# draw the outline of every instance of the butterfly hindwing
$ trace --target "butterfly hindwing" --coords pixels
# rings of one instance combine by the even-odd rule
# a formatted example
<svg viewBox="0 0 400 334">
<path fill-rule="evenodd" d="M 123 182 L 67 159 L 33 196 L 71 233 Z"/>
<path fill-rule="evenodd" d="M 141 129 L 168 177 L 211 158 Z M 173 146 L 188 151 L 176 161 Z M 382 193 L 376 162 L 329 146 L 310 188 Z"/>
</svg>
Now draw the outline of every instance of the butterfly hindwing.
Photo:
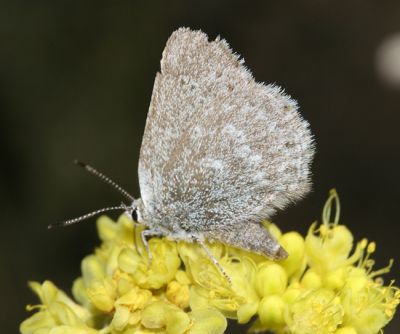
<svg viewBox="0 0 400 334">
<path fill-rule="evenodd" d="M 143 204 L 148 218 L 155 224 L 176 233 L 180 230 L 203 234 L 211 238 L 213 231 L 223 231 L 243 223 L 256 224 L 262 219 L 269 218 L 275 211 L 300 198 L 308 192 L 310 187 L 310 175 L 309 168 L 314 151 L 312 139 L 307 123 L 298 112 L 296 103 L 286 95 L 276 86 L 257 83 L 238 56 L 233 53 L 225 41 L 219 39 L 209 42 L 205 33 L 182 28 L 173 33 L 166 44 L 161 62 L 161 71 L 156 77 L 139 160 L 139 179 Z"/>
</svg>

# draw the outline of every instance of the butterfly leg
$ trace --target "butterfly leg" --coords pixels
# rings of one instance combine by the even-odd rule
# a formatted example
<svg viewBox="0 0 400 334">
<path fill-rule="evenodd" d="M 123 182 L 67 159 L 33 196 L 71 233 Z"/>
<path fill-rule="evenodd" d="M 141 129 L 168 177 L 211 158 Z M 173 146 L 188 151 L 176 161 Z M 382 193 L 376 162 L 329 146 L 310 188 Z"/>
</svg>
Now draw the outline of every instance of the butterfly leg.
<svg viewBox="0 0 400 334">
<path fill-rule="evenodd" d="M 226 279 L 230 286 L 232 283 L 231 279 L 229 276 L 225 271 L 221 265 L 218 261 L 213 255 L 202 240 L 201 240 L 197 238 L 195 240 L 203 249 L 207 255 L 214 264 Z"/>
<path fill-rule="evenodd" d="M 163 235 L 160 231 L 156 230 L 148 229 L 150 230 L 146 230 L 142 231 L 141 236 L 144 247 L 145 246 L 148 256 L 148 267 L 150 267 L 152 263 L 153 258 L 151 250 L 148 243 L 148 238 L 153 237 L 159 237 Z"/>
</svg>

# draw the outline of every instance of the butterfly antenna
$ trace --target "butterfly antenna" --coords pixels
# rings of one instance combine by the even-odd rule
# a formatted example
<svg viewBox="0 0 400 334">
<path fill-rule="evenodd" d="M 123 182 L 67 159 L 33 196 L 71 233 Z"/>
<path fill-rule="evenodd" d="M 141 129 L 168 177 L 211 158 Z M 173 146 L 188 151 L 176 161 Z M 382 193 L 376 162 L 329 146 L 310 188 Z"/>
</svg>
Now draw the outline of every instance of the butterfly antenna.
<svg viewBox="0 0 400 334">
<path fill-rule="evenodd" d="M 134 201 L 134 197 L 127 192 L 123 188 L 108 177 L 91 166 L 85 163 L 75 159 L 74 163 L 80 167 L 84 168 L 85 170 L 101 179 L 104 182 L 108 184 L 118 191 L 127 198 L 133 202 Z"/>
<path fill-rule="evenodd" d="M 130 207 L 129 207 L 124 204 L 119 205 L 121 206 L 116 206 L 104 208 L 88 213 L 79 217 L 74 218 L 64 221 L 48 225 L 48 229 L 50 229 L 58 227 L 63 227 L 78 223 L 84 220 L 88 219 L 101 213 L 117 210 L 123 210 L 127 211 Z"/>
</svg>

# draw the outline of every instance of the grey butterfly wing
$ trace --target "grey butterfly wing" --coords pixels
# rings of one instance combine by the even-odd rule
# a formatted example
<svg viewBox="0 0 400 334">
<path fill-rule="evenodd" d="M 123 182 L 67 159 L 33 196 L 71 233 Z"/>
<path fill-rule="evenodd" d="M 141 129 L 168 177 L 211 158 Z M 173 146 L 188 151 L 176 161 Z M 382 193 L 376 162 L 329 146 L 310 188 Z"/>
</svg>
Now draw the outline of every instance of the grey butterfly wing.
<svg viewBox="0 0 400 334">
<path fill-rule="evenodd" d="M 146 218 L 153 225 L 170 231 L 172 235 L 196 235 L 269 255 L 277 250 L 276 242 L 270 238 L 258 222 L 271 216 L 275 211 L 300 198 L 310 190 L 309 166 L 314 152 L 312 138 L 307 124 L 298 113 L 296 104 L 277 87 L 256 82 L 237 55 L 233 54 L 226 42 L 218 39 L 210 42 L 203 32 L 181 28 L 171 35 L 164 50 L 161 62 L 161 71 L 156 77 L 139 160 L 139 181 Z M 254 240 L 248 241 L 251 236 Z"/>
</svg>

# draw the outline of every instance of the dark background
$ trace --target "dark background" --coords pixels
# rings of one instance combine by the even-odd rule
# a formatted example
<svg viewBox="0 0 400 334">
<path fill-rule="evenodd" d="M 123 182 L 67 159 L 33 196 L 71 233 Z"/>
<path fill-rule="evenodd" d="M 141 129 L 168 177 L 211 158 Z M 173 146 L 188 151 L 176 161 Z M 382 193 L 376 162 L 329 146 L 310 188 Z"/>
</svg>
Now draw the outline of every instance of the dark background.
<svg viewBox="0 0 400 334">
<path fill-rule="evenodd" d="M 314 190 L 307 198 L 273 218 L 285 230 L 296 229 L 305 233 L 310 223 L 319 217 L 330 187 L 336 187 L 342 200 L 342 222 L 351 228 L 357 239 L 364 237 L 377 241 L 377 266 L 384 266 L 391 257 L 397 260 L 388 278 L 399 278 L 399 176 L 399 120 L 400 92 L 383 83 L 376 72 L 376 50 L 386 37 L 400 31 L 400 1 L 363 0 L 329 1 L 116 1 L 3 1 L 0 5 L 0 128 L 1 169 L 0 190 L 1 215 L 0 273 L 2 333 L 16 333 L 19 323 L 28 316 L 24 309 L 26 303 L 36 303 L 36 297 L 27 289 L 26 281 L 50 279 L 67 291 L 80 272 L 80 260 L 98 244 L 94 220 L 61 230 L 46 231 L 47 224 L 120 202 L 121 197 L 105 185 L 72 165 L 72 159 L 78 158 L 91 163 L 138 196 L 137 160 L 154 78 L 165 42 L 172 31 L 181 26 L 203 29 L 213 39 L 219 34 L 227 40 L 235 51 L 242 55 L 258 81 L 278 83 L 300 103 L 302 115 L 309 121 L 317 143 L 317 152 L 313 166 Z M 386 333 L 397 333 L 400 324 L 398 316 L 387 329 Z"/>
</svg>

